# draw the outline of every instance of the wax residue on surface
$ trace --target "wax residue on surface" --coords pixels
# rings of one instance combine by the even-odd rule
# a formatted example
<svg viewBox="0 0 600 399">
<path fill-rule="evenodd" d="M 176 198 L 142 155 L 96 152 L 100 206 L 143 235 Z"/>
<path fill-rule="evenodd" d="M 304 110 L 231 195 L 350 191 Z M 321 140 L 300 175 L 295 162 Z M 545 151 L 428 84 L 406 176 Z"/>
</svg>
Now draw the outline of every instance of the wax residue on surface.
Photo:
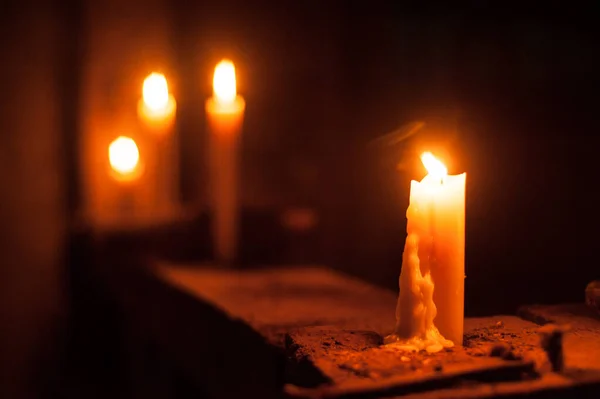
<svg viewBox="0 0 600 399">
<path fill-rule="evenodd" d="M 431 353 L 438 352 L 445 348 L 454 346 L 453 342 L 444 338 L 433 323 L 437 310 L 433 299 L 434 285 L 429 270 L 423 276 L 420 265 L 419 251 L 419 238 L 417 234 L 410 234 L 407 238 L 403 258 L 403 265 L 400 278 L 400 295 L 396 311 L 396 318 L 397 322 L 394 334 L 385 338 L 385 343 L 393 345 L 408 351 L 417 351 L 424 350 Z"/>
</svg>

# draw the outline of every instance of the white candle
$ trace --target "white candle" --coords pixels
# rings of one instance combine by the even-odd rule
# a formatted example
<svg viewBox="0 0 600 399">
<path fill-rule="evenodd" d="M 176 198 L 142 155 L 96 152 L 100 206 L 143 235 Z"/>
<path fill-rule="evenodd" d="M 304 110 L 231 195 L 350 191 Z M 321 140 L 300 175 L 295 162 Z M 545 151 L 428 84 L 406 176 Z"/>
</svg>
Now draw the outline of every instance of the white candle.
<svg viewBox="0 0 600 399">
<path fill-rule="evenodd" d="M 430 153 L 425 153 L 421 158 L 429 174 L 421 182 L 411 181 L 410 203 L 407 213 L 407 235 L 399 284 L 400 290 L 396 313 L 397 323 L 395 333 L 385 340 L 389 343 L 395 342 L 413 350 L 425 349 L 434 352 L 453 345 L 462 345 L 464 314 L 464 259 L 465 193 L 466 173 L 448 177 L 446 167 Z"/>
<path fill-rule="evenodd" d="M 213 210 L 212 221 L 212 233 L 214 245 L 214 255 L 217 260 L 223 263 L 230 263 L 236 260 L 237 254 L 238 219 L 239 207 L 238 197 L 239 175 L 239 145 L 245 107 L 245 100 L 237 94 L 235 68 L 231 61 L 223 60 L 216 66 L 213 81 L 214 96 L 206 101 L 206 112 L 209 130 L 209 164 L 210 186 Z"/>
</svg>

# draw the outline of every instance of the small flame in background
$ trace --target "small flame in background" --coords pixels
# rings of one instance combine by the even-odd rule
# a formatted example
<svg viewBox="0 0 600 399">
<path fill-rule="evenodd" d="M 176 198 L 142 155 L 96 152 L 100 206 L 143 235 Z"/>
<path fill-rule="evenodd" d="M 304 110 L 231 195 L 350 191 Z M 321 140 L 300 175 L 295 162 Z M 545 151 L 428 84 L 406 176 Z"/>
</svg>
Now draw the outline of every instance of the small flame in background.
<svg viewBox="0 0 600 399">
<path fill-rule="evenodd" d="M 158 111 L 167 107 L 169 102 L 169 93 L 167 80 L 164 75 L 157 73 L 151 73 L 144 81 L 142 89 L 142 97 L 145 105 L 153 111 Z"/>
<path fill-rule="evenodd" d="M 120 136 L 113 141 L 109 146 L 108 152 L 109 160 L 112 169 L 121 175 L 130 175 L 134 173 L 138 167 L 140 156 L 138 148 L 134 140 L 128 137 Z"/>
<path fill-rule="evenodd" d="M 222 60 L 215 68 L 213 80 L 213 91 L 217 101 L 224 103 L 230 103 L 235 100 L 237 93 L 236 83 L 235 66 L 230 60 Z"/>
</svg>

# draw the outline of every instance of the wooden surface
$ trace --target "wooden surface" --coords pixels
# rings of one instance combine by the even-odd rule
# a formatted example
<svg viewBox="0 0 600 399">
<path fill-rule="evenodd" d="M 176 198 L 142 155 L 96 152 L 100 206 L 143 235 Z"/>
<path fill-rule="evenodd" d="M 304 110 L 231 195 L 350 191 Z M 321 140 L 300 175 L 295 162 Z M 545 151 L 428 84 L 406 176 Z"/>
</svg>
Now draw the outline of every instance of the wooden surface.
<svg viewBox="0 0 600 399">
<path fill-rule="evenodd" d="M 434 354 L 403 352 L 393 346 L 381 346 L 382 337 L 390 333 L 394 326 L 396 294 L 324 268 L 310 267 L 254 271 L 203 269 L 191 266 L 160 264 L 154 270 L 159 279 L 201 302 L 209 303 L 233 320 L 250 326 L 268 342 L 283 351 L 288 359 L 286 377 L 288 395 L 296 397 L 378 397 L 400 392 L 416 397 L 494 397 L 530 394 L 540 395 L 572 389 L 597 389 L 598 373 L 589 370 L 573 373 L 573 369 L 600 369 L 600 356 L 593 356 L 598 332 L 581 320 L 565 315 L 565 321 L 571 321 L 574 328 L 566 337 L 566 364 L 570 371 L 564 374 L 546 373 L 550 368 L 545 353 L 539 345 L 538 324 L 515 316 L 498 316 L 465 320 L 465 345 Z M 497 363 L 497 376 L 503 375 L 501 371 L 530 366 L 543 374 L 540 378 L 521 378 L 521 374 L 507 374 L 502 383 L 466 378 L 472 382 L 468 387 L 456 385 L 456 370 L 475 370 L 490 366 L 490 362 Z M 427 380 L 424 389 L 422 385 L 397 387 L 398 383 Z M 591 352 L 574 343 L 583 336 Z M 499 356 L 491 357 L 493 351 L 499 352 Z M 562 319 L 556 318 L 555 322 L 562 323 Z M 387 393 L 380 392 L 383 386 Z"/>
</svg>

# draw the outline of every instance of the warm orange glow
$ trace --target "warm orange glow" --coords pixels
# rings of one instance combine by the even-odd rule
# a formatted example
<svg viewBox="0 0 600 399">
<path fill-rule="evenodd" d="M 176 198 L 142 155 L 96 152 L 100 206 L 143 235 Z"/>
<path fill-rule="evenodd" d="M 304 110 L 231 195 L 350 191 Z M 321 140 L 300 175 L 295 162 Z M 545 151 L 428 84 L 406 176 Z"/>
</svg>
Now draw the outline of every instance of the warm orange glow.
<svg viewBox="0 0 600 399">
<path fill-rule="evenodd" d="M 134 140 L 128 137 L 120 136 L 109 145 L 108 152 L 110 165 L 114 172 L 115 172 L 122 177 L 135 177 L 139 164 L 140 156 L 138 148 Z"/>
<path fill-rule="evenodd" d="M 151 127 L 154 132 L 163 135 L 168 134 L 172 131 L 171 127 L 174 121 L 176 110 L 176 103 L 174 98 L 169 92 L 169 88 L 166 77 L 159 73 L 152 73 L 146 77 L 143 83 L 142 90 L 142 97 L 138 103 L 138 115 L 144 122 L 147 126 Z"/>
<path fill-rule="evenodd" d="M 236 98 L 237 93 L 235 69 L 234 64 L 228 60 L 223 60 L 216 66 L 213 79 L 213 91 L 216 101 L 223 103 L 232 103 Z"/>
<path fill-rule="evenodd" d="M 145 105 L 150 109 L 154 111 L 158 111 L 167 107 L 169 102 L 169 93 L 167 80 L 164 75 L 157 73 L 151 73 L 144 81 L 142 91 L 142 97 Z"/>
<path fill-rule="evenodd" d="M 432 152 L 426 152 L 421 155 L 421 160 L 427 171 L 430 176 L 436 179 L 444 179 L 447 175 L 447 169 L 443 163 L 439 160 L 433 156 Z"/>
</svg>

